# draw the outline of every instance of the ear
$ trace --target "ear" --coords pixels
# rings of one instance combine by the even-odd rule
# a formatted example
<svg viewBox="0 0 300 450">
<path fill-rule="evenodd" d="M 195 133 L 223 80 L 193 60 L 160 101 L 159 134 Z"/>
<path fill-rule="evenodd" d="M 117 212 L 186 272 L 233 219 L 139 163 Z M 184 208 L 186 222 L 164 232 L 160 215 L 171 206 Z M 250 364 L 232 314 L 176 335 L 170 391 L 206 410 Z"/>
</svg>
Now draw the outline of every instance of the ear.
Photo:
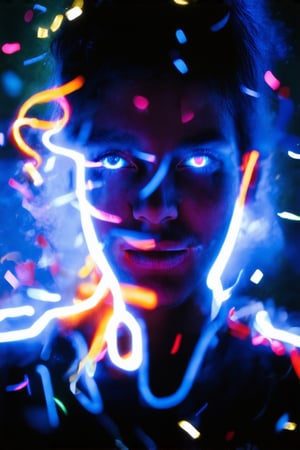
<svg viewBox="0 0 300 450">
<path fill-rule="evenodd" d="M 245 204 L 247 204 L 253 201 L 254 201 L 257 188 L 260 176 L 260 173 L 259 160 L 257 160 L 251 176 L 250 182 L 249 182 L 247 194 Z M 245 170 L 248 164 L 251 151 L 249 151 L 243 155 L 240 170 L 241 174 L 241 178 L 243 177 Z"/>
</svg>

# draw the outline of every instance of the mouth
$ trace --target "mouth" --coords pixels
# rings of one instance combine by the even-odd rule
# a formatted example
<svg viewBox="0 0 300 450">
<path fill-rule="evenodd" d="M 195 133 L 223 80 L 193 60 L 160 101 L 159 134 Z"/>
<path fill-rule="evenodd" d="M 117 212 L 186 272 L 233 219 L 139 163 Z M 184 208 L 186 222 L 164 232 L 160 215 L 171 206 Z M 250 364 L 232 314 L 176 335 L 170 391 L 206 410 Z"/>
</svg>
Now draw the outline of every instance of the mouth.
<svg viewBox="0 0 300 450">
<path fill-rule="evenodd" d="M 189 253 L 189 249 L 171 250 L 146 250 L 148 251 L 134 250 L 130 249 L 125 251 L 126 259 L 130 264 L 149 270 L 166 270 L 174 268 L 178 266 L 184 262 L 187 258 Z"/>
</svg>

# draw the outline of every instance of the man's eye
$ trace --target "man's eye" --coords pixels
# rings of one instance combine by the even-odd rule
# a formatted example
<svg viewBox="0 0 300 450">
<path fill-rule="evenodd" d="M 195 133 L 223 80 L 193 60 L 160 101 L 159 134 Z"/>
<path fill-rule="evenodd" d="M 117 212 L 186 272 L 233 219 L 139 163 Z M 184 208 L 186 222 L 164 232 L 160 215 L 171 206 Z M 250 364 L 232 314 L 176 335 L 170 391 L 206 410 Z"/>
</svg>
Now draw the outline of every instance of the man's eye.
<svg viewBox="0 0 300 450">
<path fill-rule="evenodd" d="M 203 154 L 199 155 L 194 155 L 184 159 L 180 161 L 177 165 L 177 169 L 191 168 L 192 169 L 202 171 L 206 173 L 212 173 L 219 169 L 221 164 L 220 161 L 211 156 Z"/>
<path fill-rule="evenodd" d="M 124 157 L 120 155 L 116 154 L 110 154 L 104 156 L 100 158 L 99 162 L 99 166 L 111 170 L 115 170 L 123 168 L 132 167 L 134 166 Z"/>
</svg>

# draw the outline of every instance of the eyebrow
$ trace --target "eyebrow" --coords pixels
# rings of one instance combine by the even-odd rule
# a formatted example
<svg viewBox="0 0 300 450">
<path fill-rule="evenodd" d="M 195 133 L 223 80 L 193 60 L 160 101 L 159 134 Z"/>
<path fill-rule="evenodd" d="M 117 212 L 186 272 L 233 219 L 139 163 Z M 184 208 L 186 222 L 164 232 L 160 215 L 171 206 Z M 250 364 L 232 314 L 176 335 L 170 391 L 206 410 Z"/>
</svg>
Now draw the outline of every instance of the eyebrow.
<svg viewBox="0 0 300 450">
<path fill-rule="evenodd" d="M 156 161 L 156 156 L 153 154 L 144 152 L 138 149 L 140 146 L 138 140 L 133 136 L 128 133 L 117 130 L 104 130 L 99 132 L 93 133 L 86 144 L 87 146 L 92 145 L 96 146 L 98 144 L 109 143 L 111 142 L 116 143 L 120 142 L 126 148 L 130 148 L 131 153 L 138 158 L 152 163 Z M 90 157 L 93 157 L 94 155 L 89 154 Z"/>
<path fill-rule="evenodd" d="M 153 154 L 144 152 L 140 150 L 140 144 L 138 139 L 131 134 L 123 130 L 107 129 L 97 129 L 92 132 L 86 144 L 87 148 L 89 145 L 96 146 L 98 144 L 121 143 L 124 147 L 129 149 L 132 154 L 138 158 L 150 162 L 155 162 L 157 157 Z M 213 147 L 220 146 L 224 149 L 231 147 L 230 142 L 220 130 L 215 128 L 203 130 L 202 131 L 180 142 L 174 152 L 180 152 L 200 145 Z M 98 156 L 90 153 L 88 157 Z M 171 148 L 170 152 L 174 151 Z"/>
</svg>

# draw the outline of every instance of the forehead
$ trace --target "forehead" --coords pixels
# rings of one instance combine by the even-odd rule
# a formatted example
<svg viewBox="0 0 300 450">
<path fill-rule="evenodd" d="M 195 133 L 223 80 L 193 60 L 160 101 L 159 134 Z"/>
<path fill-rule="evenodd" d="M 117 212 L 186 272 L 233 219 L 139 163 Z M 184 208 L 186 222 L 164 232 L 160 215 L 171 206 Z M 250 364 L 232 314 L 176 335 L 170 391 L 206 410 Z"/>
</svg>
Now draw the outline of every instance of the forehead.
<svg viewBox="0 0 300 450">
<path fill-rule="evenodd" d="M 191 82 L 185 84 L 169 80 L 165 81 L 145 81 L 125 82 L 112 84 L 109 89 L 101 92 L 93 112 L 91 136 L 92 138 L 108 132 L 120 131 L 129 135 L 135 135 L 142 139 L 165 141 L 170 143 L 177 142 L 198 136 L 204 138 L 219 139 L 225 139 L 232 144 L 235 140 L 235 133 L 234 122 L 229 112 L 228 106 L 225 100 L 218 97 L 213 93 L 202 83 Z"/>
</svg>

